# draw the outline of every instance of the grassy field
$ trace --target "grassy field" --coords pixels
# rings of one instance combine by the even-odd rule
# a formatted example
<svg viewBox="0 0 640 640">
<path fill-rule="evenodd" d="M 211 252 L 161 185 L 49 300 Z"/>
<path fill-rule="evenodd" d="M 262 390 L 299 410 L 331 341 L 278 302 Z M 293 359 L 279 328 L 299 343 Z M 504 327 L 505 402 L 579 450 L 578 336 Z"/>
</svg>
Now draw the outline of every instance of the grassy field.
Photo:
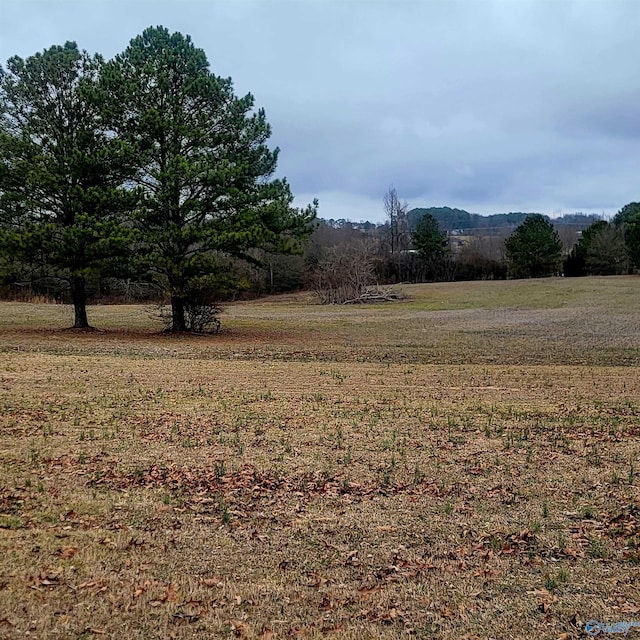
<svg viewBox="0 0 640 640">
<path fill-rule="evenodd" d="M 231 305 L 223 312 L 223 333 L 212 336 L 170 336 L 142 306 L 90 306 L 95 332 L 70 332 L 71 310 L 64 306 L 0 303 L 0 632 L 6 638 L 497 638 L 579 638 L 587 621 L 640 621 L 640 277 L 616 277 L 404 286 L 405 300 L 387 305 L 324 307 L 302 294 Z"/>
</svg>

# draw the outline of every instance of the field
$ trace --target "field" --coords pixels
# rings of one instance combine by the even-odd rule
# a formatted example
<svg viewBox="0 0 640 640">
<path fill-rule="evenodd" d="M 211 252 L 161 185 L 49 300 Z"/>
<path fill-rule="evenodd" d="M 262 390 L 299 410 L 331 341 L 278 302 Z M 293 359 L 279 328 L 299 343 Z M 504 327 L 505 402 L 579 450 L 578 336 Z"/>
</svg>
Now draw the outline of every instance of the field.
<svg viewBox="0 0 640 640">
<path fill-rule="evenodd" d="M 640 277 L 611 277 L 405 286 L 406 300 L 373 306 L 323 307 L 302 293 L 231 305 L 223 313 L 223 332 L 212 336 L 167 336 L 144 306 L 91 306 L 88 313 L 98 332 L 71 332 L 69 307 L 0 302 L 0 637 L 5 638 L 506 638 L 584 638 L 586 620 L 640 622 Z"/>
</svg>

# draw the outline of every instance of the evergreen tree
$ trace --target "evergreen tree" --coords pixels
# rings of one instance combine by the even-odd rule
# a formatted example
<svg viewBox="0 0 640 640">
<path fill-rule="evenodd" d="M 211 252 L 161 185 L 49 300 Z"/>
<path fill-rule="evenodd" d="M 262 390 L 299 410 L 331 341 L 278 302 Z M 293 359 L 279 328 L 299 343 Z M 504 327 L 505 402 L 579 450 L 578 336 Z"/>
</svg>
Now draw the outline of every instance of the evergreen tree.
<svg viewBox="0 0 640 640">
<path fill-rule="evenodd" d="M 578 241 L 572 248 L 564 263 L 564 271 L 565 275 L 570 277 L 587 275 L 587 268 L 586 257 L 590 247 L 594 239 L 600 231 L 606 227 L 608 223 L 603 220 L 599 220 L 591 225 L 583 231 Z"/>
<path fill-rule="evenodd" d="M 425 214 L 418 223 L 416 229 L 411 236 L 412 244 L 417 251 L 425 267 L 425 277 L 430 280 L 439 279 L 443 273 L 448 251 L 448 241 L 446 232 L 442 231 L 437 221 L 433 215 L 429 214 Z"/>
<path fill-rule="evenodd" d="M 640 203 L 633 202 L 626 205 L 618 212 L 613 221 L 615 225 L 623 228 L 626 246 L 631 262 L 636 268 L 640 268 Z"/>
<path fill-rule="evenodd" d="M 194 46 L 189 37 L 158 27 L 148 29 L 132 40 L 128 48 L 107 65 L 103 78 L 103 89 L 108 96 L 114 132 L 137 149 L 138 165 L 133 181 L 144 190 L 144 200 L 135 221 L 142 238 L 138 251 L 144 265 L 171 298 L 173 331 L 188 330 L 185 310 L 208 291 L 214 293 L 233 284 L 225 262 L 226 255 L 251 259 L 251 249 L 261 248 L 272 254 L 298 251 L 300 239 L 310 232 L 316 205 L 300 210 L 292 208 L 293 197 L 286 180 L 272 179 L 277 163 L 278 149 L 270 150 L 266 144 L 271 132 L 263 110 L 253 111 L 254 99 L 250 94 L 240 98 L 234 96 L 231 78 L 223 79 L 211 73 L 205 53 Z"/>
<path fill-rule="evenodd" d="M 585 258 L 587 274 L 596 275 L 622 275 L 629 272 L 629 257 L 626 249 L 624 231 L 619 227 L 607 223 L 594 237 L 587 249 Z"/>
<path fill-rule="evenodd" d="M 19 260 L 37 272 L 51 273 L 66 281 L 70 287 L 75 313 L 74 328 L 89 327 L 86 310 L 86 280 L 99 273 L 116 257 L 125 254 L 133 232 L 121 225 L 122 214 L 130 204 L 133 193 L 120 189 L 123 177 L 128 172 L 122 145 L 110 135 L 103 121 L 96 86 L 103 61 L 98 55 L 91 56 L 70 41 L 63 46 L 54 46 L 25 60 L 16 56 L 8 61 L 6 70 L 0 68 L 0 248 L 4 260 Z"/>
<path fill-rule="evenodd" d="M 517 228 L 511 236 L 505 240 L 505 250 L 509 275 L 514 278 L 551 276 L 559 273 L 562 262 L 562 244 L 552 224 L 543 215 L 535 214 L 530 216 L 521 224 Z"/>
<path fill-rule="evenodd" d="M 599 220 L 584 230 L 578 242 L 572 249 L 564 263 L 564 273 L 568 276 L 599 275 L 617 275 L 627 273 L 629 266 L 629 259 L 626 251 L 624 234 L 622 228 L 603 220 Z"/>
</svg>

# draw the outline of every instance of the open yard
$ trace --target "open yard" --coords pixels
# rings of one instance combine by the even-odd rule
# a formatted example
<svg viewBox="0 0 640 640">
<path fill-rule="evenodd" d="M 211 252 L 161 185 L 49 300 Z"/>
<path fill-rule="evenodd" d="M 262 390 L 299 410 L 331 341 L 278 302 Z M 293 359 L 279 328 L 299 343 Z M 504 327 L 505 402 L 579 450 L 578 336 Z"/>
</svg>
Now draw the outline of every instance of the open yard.
<svg viewBox="0 0 640 640">
<path fill-rule="evenodd" d="M 1 302 L 0 306 L 0 637 L 5 638 L 483 638 L 585 638 L 585 621 L 640 621 L 640 277 L 611 277 L 404 286 L 407 300 L 383 305 L 324 307 L 305 294 L 230 305 L 223 314 L 223 333 L 211 336 L 163 335 L 145 306 L 89 307 L 89 319 L 100 331 L 79 333 L 63 329 L 72 323 L 69 307 Z"/>
</svg>

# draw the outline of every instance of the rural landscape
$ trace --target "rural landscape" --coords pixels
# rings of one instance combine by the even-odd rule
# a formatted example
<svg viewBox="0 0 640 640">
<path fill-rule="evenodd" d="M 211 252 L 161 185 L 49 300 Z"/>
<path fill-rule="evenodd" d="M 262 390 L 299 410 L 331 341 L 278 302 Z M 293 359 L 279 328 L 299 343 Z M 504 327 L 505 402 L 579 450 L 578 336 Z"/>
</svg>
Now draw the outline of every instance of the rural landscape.
<svg viewBox="0 0 640 640">
<path fill-rule="evenodd" d="M 98 331 L 63 330 L 73 316 L 69 306 L 4 302 L 0 319 L 1 383 L 1 545 L 0 636 L 10 638 L 211 638 L 452 638 L 585 637 L 585 622 L 639 619 L 638 567 L 640 560 L 640 388 L 639 279 L 635 276 L 406 285 L 403 300 L 382 304 L 324 307 L 310 294 L 290 294 L 228 305 L 221 332 L 213 335 L 166 334 L 144 305 L 90 307 Z"/>
<path fill-rule="evenodd" d="M 587 154 L 583 149 L 605 108 L 599 104 L 579 123 L 573 106 L 592 102 L 572 93 L 567 144 L 510 141 L 536 111 L 529 97 L 503 118 L 504 130 L 470 112 L 448 116 L 453 104 L 487 107 L 477 92 L 487 84 L 482 70 L 520 56 L 519 47 L 481 66 L 453 62 L 443 86 L 422 102 L 447 113 L 430 121 L 394 119 L 382 99 L 356 99 L 357 122 L 384 106 L 373 130 L 385 142 L 372 153 L 375 136 L 336 117 L 346 104 L 331 78 L 329 129 L 321 127 L 323 103 L 296 86 L 281 91 L 276 63 L 268 67 L 269 81 L 306 117 L 288 118 L 288 103 L 277 116 L 289 139 L 299 180 L 311 186 L 296 199 L 289 181 L 278 173 L 279 147 L 270 143 L 271 125 L 251 93 L 237 94 L 232 79 L 212 73 L 206 53 L 187 35 L 159 26 L 146 28 L 113 57 L 90 53 L 69 39 L 24 57 L 13 54 L 0 72 L 0 638 L 93 639 L 204 638 L 430 638 L 480 640 L 541 637 L 562 640 L 612 633 L 640 633 L 640 606 L 640 202 L 629 202 L 637 169 L 602 174 L 614 158 L 632 158 L 630 146 L 606 156 L 601 140 Z M 379 178 L 388 165 L 417 202 L 435 202 L 435 193 L 463 206 L 510 202 L 536 208 L 484 216 L 448 206 L 410 207 L 400 188 Z M 373 191 L 380 210 L 377 223 L 330 216 L 338 201 L 370 204 Z M 356 18 L 349 3 L 324 3 L 303 18 L 301 57 L 327 6 Z M 382 73 L 361 54 L 325 64 L 337 72 L 352 62 L 351 81 Z M 449 96 L 450 80 L 467 68 L 480 69 L 461 100 Z M 615 109 L 606 133 L 625 140 L 619 128 L 636 120 Z M 243 30 L 233 45 L 249 45 L 249 13 L 227 23 Z M 247 56 L 260 65 L 288 34 Z M 352 129 L 367 140 L 354 156 L 347 138 Z M 584 202 L 587 213 L 562 213 L 562 202 Z M 424 3 L 446 22 L 449 3 Z M 492 105 L 517 89 L 486 90 Z M 323 213 L 315 185 L 321 185 L 333 206 Z M 311 133 L 349 154 L 309 143 Z M 502 157 L 494 138 L 519 148 Z M 456 33 L 455 55 L 464 42 L 455 29 L 438 27 L 438 33 Z M 556 132 L 560 110 L 541 120 Z M 423 3 L 399 3 L 403 12 L 419 10 Z M 424 109 L 414 93 L 403 102 Z M 103 4 L 105 26 L 116 15 Z M 385 59 L 406 62 L 394 49 Z M 471 166 L 477 148 L 487 155 Z M 232 4 L 211 3 L 233 14 Z"/>
</svg>

